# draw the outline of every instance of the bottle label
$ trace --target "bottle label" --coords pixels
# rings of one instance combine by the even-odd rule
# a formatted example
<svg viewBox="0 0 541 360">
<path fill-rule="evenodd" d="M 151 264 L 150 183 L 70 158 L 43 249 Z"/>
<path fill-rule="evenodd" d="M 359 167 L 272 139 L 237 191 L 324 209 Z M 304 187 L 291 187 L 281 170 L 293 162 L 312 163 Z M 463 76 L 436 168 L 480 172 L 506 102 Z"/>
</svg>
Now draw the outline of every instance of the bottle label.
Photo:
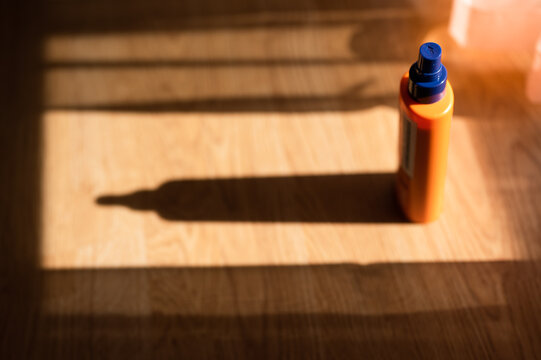
<svg viewBox="0 0 541 360">
<path fill-rule="evenodd" d="M 417 124 L 410 119 L 408 117 L 404 111 L 401 111 L 401 118 L 400 141 L 401 167 L 410 178 L 412 178 L 414 169 L 415 161 L 415 154 L 417 131 Z"/>
</svg>

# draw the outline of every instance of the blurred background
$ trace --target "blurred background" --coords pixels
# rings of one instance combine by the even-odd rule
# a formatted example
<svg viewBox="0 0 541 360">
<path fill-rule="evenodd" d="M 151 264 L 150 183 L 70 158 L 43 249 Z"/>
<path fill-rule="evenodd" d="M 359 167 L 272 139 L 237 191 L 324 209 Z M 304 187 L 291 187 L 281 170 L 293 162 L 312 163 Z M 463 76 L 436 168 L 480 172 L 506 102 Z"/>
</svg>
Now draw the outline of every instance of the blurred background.
<svg viewBox="0 0 541 360">
<path fill-rule="evenodd" d="M 41 0 L 0 5 L 2 64 L 0 71 L 1 138 L 0 277 L 0 355 L 1 359 L 136 358 L 428 358 L 432 359 L 533 358 L 540 352 L 541 288 L 541 104 L 541 16 L 538 2 L 390 0 L 196 1 L 96 1 Z M 398 208 L 392 191 L 398 163 L 398 89 L 400 78 L 416 59 L 419 47 L 425 41 L 439 42 L 455 96 L 444 213 L 438 221 L 427 225 L 408 224 Z"/>
</svg>

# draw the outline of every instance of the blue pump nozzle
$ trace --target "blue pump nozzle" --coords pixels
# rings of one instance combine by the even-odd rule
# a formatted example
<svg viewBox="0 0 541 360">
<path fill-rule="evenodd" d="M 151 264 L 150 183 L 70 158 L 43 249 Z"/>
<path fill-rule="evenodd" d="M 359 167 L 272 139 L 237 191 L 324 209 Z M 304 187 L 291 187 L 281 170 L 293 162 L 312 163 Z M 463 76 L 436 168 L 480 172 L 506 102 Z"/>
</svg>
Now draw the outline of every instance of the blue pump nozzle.
<svg viewBox="0 0 541 360">
<path fill-rule="evenodd" d="M 443 98 L 447 79 L 447 72 L 445 67 L 441 62 L 442 49 L 437 43 L 431 42 L 427 42 L 420 47 L 418 60 L 410 66 L 408 88 L 409 94 L 417 101 L 425 103 L 431 103 L 436 102 Z"/>
</svg>

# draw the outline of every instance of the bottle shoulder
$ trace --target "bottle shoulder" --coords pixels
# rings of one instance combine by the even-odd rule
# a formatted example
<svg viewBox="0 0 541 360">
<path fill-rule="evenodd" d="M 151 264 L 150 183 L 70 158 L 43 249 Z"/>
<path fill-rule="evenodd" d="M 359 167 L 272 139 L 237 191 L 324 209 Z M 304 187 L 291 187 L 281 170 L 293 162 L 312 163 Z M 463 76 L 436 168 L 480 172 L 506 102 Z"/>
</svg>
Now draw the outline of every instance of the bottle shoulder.
<svg viewBox="0 0 541 360">
<path fill-rule="evenodd" d="M 418 122 L 425 123 L 426 125 L 430 122 L 446 119 L 452 116 L 454 101 L 454 95 L 453 90 L 449 81 L 446 84 L 444 97 L 440 100 L 434 103 L 427 104 L 418 102 L 409 95 L 408 86 L 409 74 L 407 73 L 401 78 L 400 89 L 400 105 L 402 109 L 408 113 L 409 117 Z"/>
</svg>

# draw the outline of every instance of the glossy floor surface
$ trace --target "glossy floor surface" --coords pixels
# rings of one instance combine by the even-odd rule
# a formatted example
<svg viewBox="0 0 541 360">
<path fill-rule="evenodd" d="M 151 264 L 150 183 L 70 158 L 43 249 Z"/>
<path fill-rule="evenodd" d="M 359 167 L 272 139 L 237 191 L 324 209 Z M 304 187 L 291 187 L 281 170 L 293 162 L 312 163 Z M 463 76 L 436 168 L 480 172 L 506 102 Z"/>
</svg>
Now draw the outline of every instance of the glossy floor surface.
<svg viewBox="0 0 541 360">
<path fill-rule="evenodd" d="M 1 150 L 0 265 L 0 359 L 320 358 L 424 358 L 429 359 L 534 358 L 541 353 L 541 108 L 524 97 L 525 75 L 532 60 L 527 53 L 483 53 L 460 48 L 447 34 L 450 2 L 415 1 L 281 0 L 95 1 L 52 0 L 30 4 L 2 4 L 1 12 L 2 65 L 0 69 Z M 408 224 L 397 207 L 392 188 L 397 165 L 398 83 L 424 41 L 440 42 L 456 99 L 450 146 L 445 210 L 439 221 L 426 225 Z"/>
</svg>

